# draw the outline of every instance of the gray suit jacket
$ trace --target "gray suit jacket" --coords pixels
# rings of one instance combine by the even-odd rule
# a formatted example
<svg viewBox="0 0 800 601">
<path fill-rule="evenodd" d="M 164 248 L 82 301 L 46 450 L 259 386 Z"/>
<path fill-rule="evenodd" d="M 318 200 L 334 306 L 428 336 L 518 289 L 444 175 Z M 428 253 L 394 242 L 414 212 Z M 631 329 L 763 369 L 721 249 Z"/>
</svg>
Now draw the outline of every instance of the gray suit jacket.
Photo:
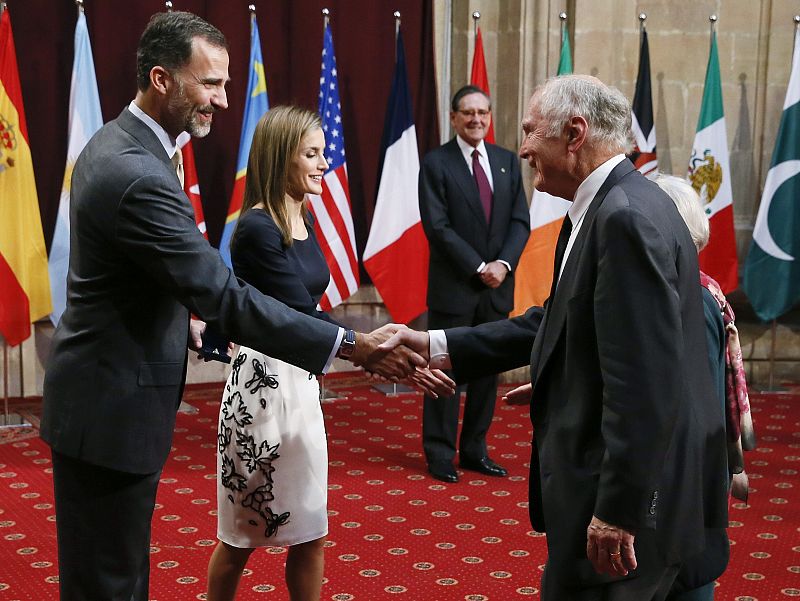
<svg viewBox="0 0 800 601">
<path fill-rule="evenodd" d="M 493 308 L 500 314 L 507 315 L 513 307 L 514 271 L 529 235 L 529 212 L 520 173 L 519 160 L 514 153 L 493 144 L 485 145 L 492 173 L 494 189 L 490 223 L 486 221 L 477 186 L 455 139 L 429 152 L 422 162 L 419 177 L 419 200 L 421 220 L 430 245 L 429 282 L 427 296 L 428 307 L 433 310 L 456 315 L 472 313 L 483 295 L 490 295 Z M 513 270 L 498 288 L 492 289 L 483 284 L 476 273 L 478 265 L 500 259 L 506 261 Z"/>
<path fill-rule="evenodd" d="M 184 385 L 190 311 L 233 340 L 316 373 L 322 370 L 336 340 L 337 326 L 294 311 L 237 280 L 195 226 L 192 208 L 179 183 L 169 158 L 152 130 L 126 110 L 96 133 L 81 154 L 73 172 L 70 213 L 71 241 L 67 308 L 56 330 L 45 376 L 41 436 L 55 451 L 90 463 L 132 473 L 151 473 L 161 469 L 170 449 L 175 418 Z"/>
<path fill-rule="evenodd" d="M 548 577 L 565 586 L 590 586 L 606 579 L 595 574 L 585 556 L 586 528 L 593 514 L 615 525 L 651 532 L 662 556 L 670 563 L 691 557 L 703 547 L 702 528 L 727 525 L 727 484 L 724 421 L 718 395 L 710 378 L 696 249 L 672 201 L 625 160 L 612 171 L 590 206 L 566 262 L 556 293 L 543 312 L 536 308 L 515 319 L 446 331 L 456 379 L 479 377 L 484 370 L 509 369 L 529 358 L 534 383 L 531 414 L 534 430 L 529 509 L 535 529 L 548 532 Z"/>
</svg>

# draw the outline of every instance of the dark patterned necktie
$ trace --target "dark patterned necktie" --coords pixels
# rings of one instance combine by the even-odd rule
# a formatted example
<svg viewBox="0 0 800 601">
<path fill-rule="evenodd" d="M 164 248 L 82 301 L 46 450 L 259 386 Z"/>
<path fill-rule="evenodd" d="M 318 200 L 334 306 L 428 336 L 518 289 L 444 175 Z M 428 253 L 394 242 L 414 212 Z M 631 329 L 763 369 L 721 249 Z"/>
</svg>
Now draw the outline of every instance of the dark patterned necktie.
<svg viewBox="0 0 800 601">
<path fill-rule="evenodd" d="M 493 193 L 486 174 L 479 160 L 479 152 L 476 148 L 472 153 L 472 168 L 474 177 L 477 185 L 482 206 L 487 223 L 490 223 L 492 205 Z"/>
<path fill-rule="evenodd" d="M 572 223 L 569 215 L 565 215 L 557 241 L 555 252 L 553 277 L 550 294 L 550 303 L 555 293 L 564 256 L 571 233 L 572 229 Z"/>
</svg>

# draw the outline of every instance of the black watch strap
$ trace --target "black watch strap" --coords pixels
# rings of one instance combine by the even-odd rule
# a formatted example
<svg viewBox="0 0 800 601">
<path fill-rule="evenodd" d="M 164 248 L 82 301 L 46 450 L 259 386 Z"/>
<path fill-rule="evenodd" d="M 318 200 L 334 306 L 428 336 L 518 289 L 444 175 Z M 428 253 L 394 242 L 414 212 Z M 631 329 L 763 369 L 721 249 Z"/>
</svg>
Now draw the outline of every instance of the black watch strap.
<svg viewBox="0 0 800 601">
<path fill-rule="evenodd" d="M 337 357 L 343 359 L 349 359 L 352 355 L 355 349 L 356 343 L 356 338 L 354 330 L 350 329 L 346 329 L 343 336 L 337 353 Z"/>
</svg>

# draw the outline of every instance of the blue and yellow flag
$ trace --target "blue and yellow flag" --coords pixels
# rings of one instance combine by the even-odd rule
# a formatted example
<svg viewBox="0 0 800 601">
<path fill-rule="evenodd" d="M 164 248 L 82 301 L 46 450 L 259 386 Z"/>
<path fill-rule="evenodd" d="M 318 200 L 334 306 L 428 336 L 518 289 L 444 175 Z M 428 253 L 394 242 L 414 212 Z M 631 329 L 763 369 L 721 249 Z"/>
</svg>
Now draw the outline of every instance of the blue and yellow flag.
<svg viewBox="0 0 800 601">
<path fill-rule="evenodd" d="M 239 216 L 243 200 L 248 158 L 255 128 L 261 116 L 269 110 L 269 106 L 265 75 L 260 43 L 260 39 L 255 14 L 251 14 L 251 46 L 247 95 L 238 154 L 236 178 L 219 247 L 220 254 L 227 265 L 231 267 L 230 246 L 231 238 Z"/>
</svg>

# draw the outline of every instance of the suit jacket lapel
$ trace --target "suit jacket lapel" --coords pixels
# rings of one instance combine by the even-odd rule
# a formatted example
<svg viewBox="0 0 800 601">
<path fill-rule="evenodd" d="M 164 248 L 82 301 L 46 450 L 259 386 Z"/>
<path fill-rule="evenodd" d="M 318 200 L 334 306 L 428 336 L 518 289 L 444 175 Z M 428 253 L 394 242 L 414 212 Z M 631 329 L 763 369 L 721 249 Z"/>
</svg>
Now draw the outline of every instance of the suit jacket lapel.
<svg viewBox="0 0 800 601">
<path fill-rule="evenodd" d="M 467 201 L 467 205 L 476 215 L 482 223 L 486 222 L 476 182 L 468 167 L 455 138 L 454 138 L 447 144 L 448 160 L 448 167 L 454 179 L 457 183 Z"/>
<path fill-rule="evenodd" d="M 548 301 L 541 328 L 543 335 L 536 338 L 532 351 L 531 361 L 534 386 L 539 378 L 561 335 L 565 323 L 568 301 L 573 297 L 575 277 L 579 269 L 582 250 L 593 226 L 595 216 L 609 190 L 634 169 L 633 164 L 626 158 L 612 171 L 598 191 L 588 208 L 579 231 L 567 258 L 555 294 Z"/>
<path fill-rule="evenodd" d="M 121 128 L 135 138 L 139 143 L 143 147 L 166 164 L 172 169 L 171 157 L 168 156 L 163 146 L 154 132 L 144 123 L 129 111 L 130 110 L 126 107 L 119 116 L 116 121 Z"/>
</svg>

